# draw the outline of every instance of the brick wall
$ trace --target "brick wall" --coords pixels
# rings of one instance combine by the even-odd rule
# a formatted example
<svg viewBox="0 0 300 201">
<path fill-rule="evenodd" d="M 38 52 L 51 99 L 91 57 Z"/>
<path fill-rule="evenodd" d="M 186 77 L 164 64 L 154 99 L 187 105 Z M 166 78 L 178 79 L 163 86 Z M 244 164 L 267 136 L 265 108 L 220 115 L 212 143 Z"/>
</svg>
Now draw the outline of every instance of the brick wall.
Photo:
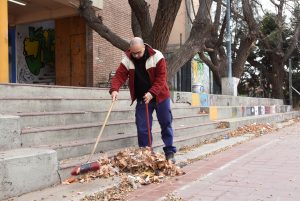
<svg viewBox="0 0 300 201">
<path fill-rule="evenodd" d="M 93 30 L 92 36 L 93 40 L 92 44 L 93 46 L 93 81 L 92 79 L 93 86 L 97 86 L 98 83 L 107 81 L 109 73 L 113 70 L 116 70 L 120 63 L 123 53 L 122 51 L 112 45 Z M 120 0 L 116 1 L 110 0 L 105 0 L 103 10 L 99 11 L 99 15 L 101 15 L 104 23 L 112 31 L 122 38 L 129 41 L 133 37 L 131 29 L 131 18 L 130 7 L 127 0 Z"/>
</svg>

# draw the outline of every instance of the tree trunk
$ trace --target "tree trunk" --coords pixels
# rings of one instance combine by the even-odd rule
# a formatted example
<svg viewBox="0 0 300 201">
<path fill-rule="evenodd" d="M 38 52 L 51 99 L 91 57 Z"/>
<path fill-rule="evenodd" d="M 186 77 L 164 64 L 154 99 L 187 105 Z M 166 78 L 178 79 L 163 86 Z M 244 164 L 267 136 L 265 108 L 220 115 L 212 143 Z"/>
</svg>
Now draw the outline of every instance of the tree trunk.
<svg viewBox="0 0 300 201">
<path fill-rule="evenodd" d="M 169 82 L 173 76 L 177 73 L 184 64 L 192 58 L 193 58 L 196 53 L 201 52 L 204 50 L 205 43 L 212 29 L 212 24 L 208 23 L 210 19 L 210 15 L 209 10 L 211 8 L 212 0 L 208 0 L 204 1 L 200 1 L 199 9 L 195 18 L 192 29 L 191 30 L 190 35 L 186 42 L 171 56 L 170 61 L 168 64 L 169 68 L 168 71 L 168 76 Z"/>
<path fill-rule="evenodd" d="M 164 52 L 167 46 L 172 29 L 182 0 L 173 0 L 172 3 L 168 0 L 160 0 L 159 2 L 155 20 L 153 26 L 151 33 L 151 43 L 152 47 L 161 51 Z"/>
<path fill-rule="evenodd" d="M 271 58 L 272 58 L 271 65 L 272 63 L 272 75 L 273 75 L 271 80 L 272 82 L 272 95 L 274 98 L 283 99 L 284 97 L 284 93 L 283 88 L 285 84 L 284 82 L 285 76 L 284 65 L 283 58 L 277 55 L 278 54 L 273 54 Z"/>
</svg>

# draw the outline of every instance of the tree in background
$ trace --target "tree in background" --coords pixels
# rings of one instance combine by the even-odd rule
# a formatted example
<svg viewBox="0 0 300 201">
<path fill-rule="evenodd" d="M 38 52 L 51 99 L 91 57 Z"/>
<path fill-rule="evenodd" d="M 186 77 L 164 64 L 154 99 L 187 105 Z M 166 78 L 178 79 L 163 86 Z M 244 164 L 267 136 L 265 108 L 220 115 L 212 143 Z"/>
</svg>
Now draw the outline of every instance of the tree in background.
<svg viewBox="0 0 300 201">
<path fill-rule="evenodd" d="M 285 74 L 284 67 L 291 56 L 294 52 L 299 42 L 300 28 L 299 2 L 295 1 L 294 12 L 294 23 L 291 27 L 284 23 L 284 16 L 283 12 L 284 6 L 288 6 L 289 1 L 285 0 L 269 1 L 278 8 L 275 14 L 266 13 L 262 20 L 260 20 L 257 6 L 261 7 L 264 12 L 263 7 L 258 1 L 250 0 L 232 0 L 231 6 L 232 10 L 232 17 L 235 21 L 233 32 L 232 55 L 233 76 L 240 78 L 244 78 L 243 74 L 245 70 L 250 69 L 245 63 L 247 60 L 259 73 L 259 78 L 266 83 L 271 84 L 268 90 L 272 89 L 272 96 L 276 98 L 283 98 L 284 93 L 282 87 L 284 84 Z M 226 4 L 221 0 L 199 0 L 199 5 L 194 13 L 190 34 L 184 44 L 172 54 L 168 61 L 168 73 L 169 81 L 180 69 L 180 68 L 196 54 L 199 53 L 200 58 L 210 67 L 219 86 L 221 83 L 221 78 L 227 76 L 227 55 L 224 36 L 226 24 L 224 12 Z M 133 35 L 142 37 L 146 43 L 150 44 L 154 48 L 158 49 L 164 52 L 167 46 L 170 34 L 172 30 L 182 0 L 174 0 L 171 2 L 167 0 L 159 0 L 156 16 L 154 22 L 151 21 L 149 10 L 149 4 L 144 0 L 128 0 L 132 13 L 132 28 Z M 88 25 L 113 45 L 122 50 L 127 50 L 129 46 L 128 42 L 111 31 L 104 23 L 101 17 L 96 15 L 90 0 L 80 0 L 80 5 L 79 10 L 82 16 L 86 21 Z M 210 57 L 204 56 L 206 52 Z"/>
<path fill-rule="evenodd" d="M 167 0 L 159 0 L 156 16 L 154 22 L 152 23 L 150 16 L 148 3 L 143 0 L 128 0 L 132 13 L 132 31 L 134 36 L 142 37 L 146 43 L 150 44 L 153 48 L 158 49 L 163 52 L 166 50 L 170 34 L 172 30 L 174 22 L 181 4 L 181 0 L 175 0 L 171 1 Z M 168 75 L 169 79 L 175 75 L 185 63 L 191 59 L 196 53 L 202 51 L 204 48 L 205 37 L 206 39 L 209 35 L 212 27 L 206 23 L 210 16 L 209 9 L 212 3 L 212 0 L 207 0 L 203 1 L 199 1 L 200 5 L 188 38 L 184 44 L 172 55 L 168 63 Z M 102 18 L 99 16 L 97 17 L 92 7 L 92 4 L 90 0 L 80 0 L 80 5 L 79 10 L 86 23 L 102 37 L 109 41 L 114 46 L 124 51 L 128 49 L 129 43 L 111 31 L 103 22 Z"/>
<path fill-rule="evenodd" d="M 294 1 L 294 6 L 288 5 L 292 1 L 278 0 L 279 4 L 272 0 L 271 0 L 272 4 L 276 6 L 277 12 L 275 13 L 266 12 L 260 24 L 261 37 L 259 39 L 256 50 L 248 57 L 248 62 L 259 70 L 261 74 L 260 78 L 271 84 L 272 88 L 272 97 L 282 99 L 287 93 L 288 85 L 287 68 L 284 67 L 288 65 L 288 59 L 299 52 L 300 24 L 299 2 Z M 285 23 L 286 20 L 284 14 L 284 6 L 292 8 L 292 12 L 293 16 L 290 23 Z"/>
</svg>

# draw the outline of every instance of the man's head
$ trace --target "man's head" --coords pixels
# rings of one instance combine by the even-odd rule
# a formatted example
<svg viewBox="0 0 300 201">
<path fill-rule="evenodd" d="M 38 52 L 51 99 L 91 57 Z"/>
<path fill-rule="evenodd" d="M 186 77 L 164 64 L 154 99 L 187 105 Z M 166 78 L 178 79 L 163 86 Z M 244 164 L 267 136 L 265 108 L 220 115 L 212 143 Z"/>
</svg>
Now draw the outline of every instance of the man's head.
<svg viewBox="0 0 300 201">
<path fill-rule="evenodd" d="M 130 52 L 133 57 L 137 59 L 141 59 L 139 58 L 143 57 L 145 51 L 145 47 L 144 43 L 142 39 L 138 37 L 134 37 L 130 42 Z"/>
</svg>

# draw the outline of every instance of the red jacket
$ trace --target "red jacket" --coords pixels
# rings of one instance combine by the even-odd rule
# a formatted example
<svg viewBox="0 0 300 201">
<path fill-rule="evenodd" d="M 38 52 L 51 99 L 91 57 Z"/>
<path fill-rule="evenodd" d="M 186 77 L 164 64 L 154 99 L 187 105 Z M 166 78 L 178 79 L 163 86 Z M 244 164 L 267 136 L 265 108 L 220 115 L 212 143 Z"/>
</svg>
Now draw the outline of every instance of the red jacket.
<svg viewBox="0 0 300 201">
<path fill-rule="evenodd" d="M 167 83 L 167 71 L 166 62 L 164 57 L 160 51 L 151 48 L 149 45 L 145 44 L 146 47 L 149 53 L 149 57 L 146 61 L 146 69 L 149 75 L 150 81 L 152 86 L 148 91 L 154 94 L 156 98 L 156 102 L 159 103 L 166 99 L 170 97 L 169 89 Z M 134 84 L 135 66 L 132 60 L 132 57 L 129 50 L 125 51 L 125 56 L 122 60 L 120 65 L 117 70 L 115 75 L 112 80 L 110 92 L 115 91 L 119 91 L 120 87 L 126 82 L 127 78 L 129 78 L 129 88 L 132 101 L 133 102 L 135 101 L 136 97 L 135 98 Z"/>
</svg>

